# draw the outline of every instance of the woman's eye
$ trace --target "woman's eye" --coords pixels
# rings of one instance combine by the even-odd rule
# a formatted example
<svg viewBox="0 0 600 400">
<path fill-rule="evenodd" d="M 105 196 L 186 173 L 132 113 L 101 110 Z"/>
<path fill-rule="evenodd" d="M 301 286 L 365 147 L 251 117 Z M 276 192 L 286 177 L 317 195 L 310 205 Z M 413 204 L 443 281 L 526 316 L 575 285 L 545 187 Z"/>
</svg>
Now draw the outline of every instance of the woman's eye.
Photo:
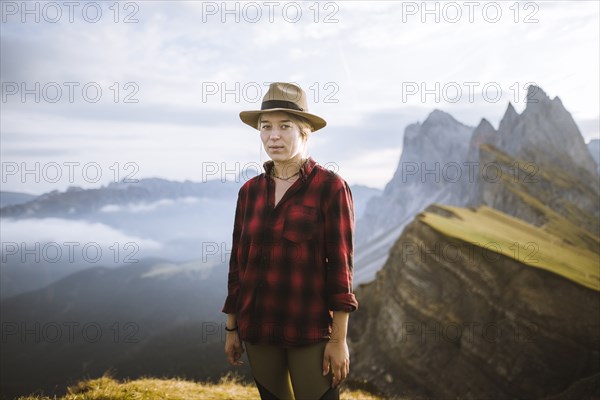
<svg viewBox="0 0 600 400">
<path fill-rule="evenodd" d="M 281 126 L 285 129 L 287 129 L 291 127 L 291 126 L 287 124 L 285 124 Z"/>
</svg>

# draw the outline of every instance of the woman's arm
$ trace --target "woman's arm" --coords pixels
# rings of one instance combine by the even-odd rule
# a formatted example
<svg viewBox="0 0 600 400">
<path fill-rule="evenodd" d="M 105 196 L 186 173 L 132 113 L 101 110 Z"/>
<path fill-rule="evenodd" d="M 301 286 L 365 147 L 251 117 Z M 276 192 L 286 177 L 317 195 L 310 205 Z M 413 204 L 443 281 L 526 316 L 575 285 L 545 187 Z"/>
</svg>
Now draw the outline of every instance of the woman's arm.
<svg viewBox="0 0 600 400">
<path fill-rule="evenodd" d="M 349 373 L 349 367 L 350 363 L 349 356 L 349 351 L 346 340 L 348 319 L 350 313 L 342 311 L 334 311 L 332 332 L 331 337 L 325 348 L 323 362 L 323 375 L 327 375 L 329 371 L 330 365 L 333 373 L 332 387 L 339 386 L 346 378 Z"/>
<path fill-rule="evenodd" d="M 238 193 L 238 197 L 234 220 L 234 225 L 232 237 L 232 248 L 230 256 L 228 278 L 227 286 L 228 290 L 226 299 L 222 308 L 222 312 L 228 314 L 228 323 L 229 321 L 229 314 L 234 314 L 236 311 L 237 296 L 238 298 L 240 284 L 239 279 L 239 269 L 237 257 L 239 243 L 243 221 L 243 212 L 242 208 L 244 203 L 243 201 L 242 194 L 243 186 Z M 228 327 L 232 327 L 229 324 Z"/>
<path fill-rule="evenodd" d="M 227 314 L 227 318 L 226 327 L 229 329 L 233 329 L 237 327 L 237 321 L 236 314 L 232 313 L 228 313 L 230 314 Z"/>
<path fill-rule="evenodd" d="M 358 303 L 352 290 L 353 266 L 354 210 L 352 195 L 349 186 L 343 180 L 336 185 L 338 189 L 328 199 L 325 211 L 325 227 L 327 267 L 327 293 L 329 308 L 333 313 L 332 333 L 330 339 L 325 348 L 323 362 L 323 375 L 327 375 L 331 367 L 333 375 L 331 387 L 339 386 L 346 378 L 349 373 L 349 351 L 346 340 L 349 314 L 358 308 Z"/>
<path fill-rule="evenodd" d="M 325 247 L 327 281 L 326 282 L 327 299 L 330 310 L 352 312 L 358 308 L 358 303 L 352 289 L 354 248 L 354 208 L 352 196 L 349 186 L 345 181 L 341 180 L 330 186 L 334 192 L 327 196 L 324 207 Z"/>
<path fill-rule="evenodd" d="M 229 363 L 234 366 L 239 366 L 245 363 L 240 359 L 245 350 L 240 339 L 238 334 L 238 330 L 234 331 L 227 331 L 226 334 L 225 353 L 227 357 Z M 237 327 L 236 315 L 231 313 L 227 315 L 227 328 L 232 329 Z"/>
<path fill-rule="evenodd" d="M 243 220 L 243 212 L 242 207 L 244 203 L 242 199 L 242 189 L 239 190 L 234 221 L 234 227 L 232 241 L 232 250 L 229 264 L 228 285 L 228 293 L 222 311 L 227 314 L 226 328 L 231 329 L 237 329 L 236 305 L 240 287 L 239 276 L 239 269 L 237 257 L 237 252 L 239 244 Z M 240 360 L 244 349 L 238 334 L 238 330 L 226 331 L 225 353 L 230 364 L 236 367 L 244 363 Z"/>
<path fill-rule="evenodd" d="M 345 342 L 347 335 L 347 329 L 349 317 L 349 312 L 339 311 L 334 311 L 333 314 L 332 333 L 329 341 L 330 343 Z"/>
</svg>

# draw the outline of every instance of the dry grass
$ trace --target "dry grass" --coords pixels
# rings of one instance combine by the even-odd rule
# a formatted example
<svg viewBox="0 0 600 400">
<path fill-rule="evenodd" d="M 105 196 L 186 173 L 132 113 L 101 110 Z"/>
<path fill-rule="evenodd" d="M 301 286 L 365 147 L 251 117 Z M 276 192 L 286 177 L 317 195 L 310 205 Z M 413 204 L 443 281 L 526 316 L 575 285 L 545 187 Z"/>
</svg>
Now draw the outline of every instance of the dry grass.
<svg viewBox="0 0 600 400">
<path fill-rule="evenodd" d="M 59 398 L 55 397 L 31 396 L 21 397 L 17 400 L 155 400 L 159 399 L 170 400 L 252 400 L 261 399 L 255 386 L 242 383 L 236 375 L 225 375 L 217 384 L 188 381 L 180 379 L 143 378 L 129 381 L 120 382 L 107 375 L 100 378 L 82 381 L 75 385 L 68 388 L 68 393 L 64 396 Z M 347 390 L 343 387 L 339 395 L 342 400 L 381 400 L 381 398 L 360 390 Z"/>
</svg>

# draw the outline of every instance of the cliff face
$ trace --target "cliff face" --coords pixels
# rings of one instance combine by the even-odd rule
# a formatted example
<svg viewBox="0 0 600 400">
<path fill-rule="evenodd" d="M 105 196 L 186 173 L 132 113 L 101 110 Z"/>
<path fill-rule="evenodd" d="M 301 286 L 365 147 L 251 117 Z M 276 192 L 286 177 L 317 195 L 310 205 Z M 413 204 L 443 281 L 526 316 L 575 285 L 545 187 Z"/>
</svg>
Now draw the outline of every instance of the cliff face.
<svg viewBox="0 0 600 400">
<path fill-rule="evenodd" d="M 361 306 L 353 315 L 349 333 L 353 374 L 370 381 L 390 395 L 430 396 L 436 399 L 456 398 L 485 399 L 541 398 L 560 394 L 579 385 L 581 380 L 592 380 L 596 391 L 600 382 L 599 279 L 593 254 L 588 262 L 580 263 L 575 259 L 576 247 L 561 243 L 561 239 L 542 229 L 516 221 L 505 214 L 484 207 L 474 212 L 466 209 L 441 207 L 432 205 L 411 222 L 391 249 L 389 258 L 374 282 L 358 286 L 356 293 Z M 573 265 L 564 265 L 565 261 L 547 261 L 558 254 L 569 254 Z M 589 280 L 577 282 L 566 277 L 572 268 Z M 520 234 L 512 248 L 509 241 L 514 235 L 515 223 Z M 587 396 L 591 394 L 589 387 L 584 385 Z"/>
<path fill-rule="evenodd" d="M 440 192 L 453 186 L 442 178 L 442 168 L 449 163 L 459 163 L 464 160 L 473 128 L 462 124 L 445 112 L 438 110 L 434 110 L 423 123 L 411 124 L 405 129 L 402 154 L 393 178 L 386 186 L 382 195 L 371 199 L 360 225 L 357 229 L 357 242 L 364 242 L 378 236 L 390 227 L 394 227 L 414 208 L 407 206 L 411 198 L 416 199 L 411 206 L 426 206 L 432 196 L 439 197 Z"/>
<path fill-rule="evenodd" d="M 434 110 L 423 123 L 411 124 L 405 129 L 402 154 L 398 166 L 392 179 L 386 186 L 383 193 L 370 199 L 362 217 L 357 222 L 356 241 L 355 282 L 359 283 L 374 279 L 376 271 L 380 269 L 387 257 L 389 249 L 397 238 L 406 224 L 419 212 L 432 202 L 436 201 L 448 204 L 460 204 L 461 195 L 453 190 L 454 183 L 445 179 L 448 165 L 460 165 L 465 157 L 473 128 L 462 124 L 454 119 L 451 115 L 439 110 Z"/>
<path fill-rule="evenodd" d="M 587 145 L 588 150 L 589 150 L 592 157 L 596 163 L 598 172 L 600 175 L 600 139 L 592 139 Z"/>
<path fill-rule="evenodd" d="M 479 179 L 480 171 L 485 169 L 485 166 L 480 166 L 480 146 L 489 143 L 494 143 L 497 133 L 493 126 L 485 119 L 482 119 L 480 123 L 475 129 L 471 137 L 464 163 L 467 176 L 453 187 L 455 197 L 460 199 L 459 204 L 466 205 L 472 204 L 474 205 L 482 203 L 480 190 Z"/>
</svg>

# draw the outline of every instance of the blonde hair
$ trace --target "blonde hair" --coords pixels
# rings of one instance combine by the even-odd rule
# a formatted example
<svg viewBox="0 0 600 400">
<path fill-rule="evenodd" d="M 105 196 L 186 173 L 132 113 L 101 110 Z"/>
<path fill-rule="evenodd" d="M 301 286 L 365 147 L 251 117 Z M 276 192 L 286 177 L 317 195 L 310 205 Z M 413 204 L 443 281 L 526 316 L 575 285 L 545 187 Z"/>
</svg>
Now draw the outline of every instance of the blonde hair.
<svg viewBox="0 0 600 400">
<path fill-rule="evenodd" d="M 280 111 L 287 115 L 290 120 L 297 126 L 300 132 L 302 138 L 306 143 L 314 128 L 312 125 L 306 118 L 290 113 L 284 111 Z M 257 128 L 260 132 L 261 117 L 262 119 L 262 112 L 259 116 L 257 124 Z"/>
</svg>

